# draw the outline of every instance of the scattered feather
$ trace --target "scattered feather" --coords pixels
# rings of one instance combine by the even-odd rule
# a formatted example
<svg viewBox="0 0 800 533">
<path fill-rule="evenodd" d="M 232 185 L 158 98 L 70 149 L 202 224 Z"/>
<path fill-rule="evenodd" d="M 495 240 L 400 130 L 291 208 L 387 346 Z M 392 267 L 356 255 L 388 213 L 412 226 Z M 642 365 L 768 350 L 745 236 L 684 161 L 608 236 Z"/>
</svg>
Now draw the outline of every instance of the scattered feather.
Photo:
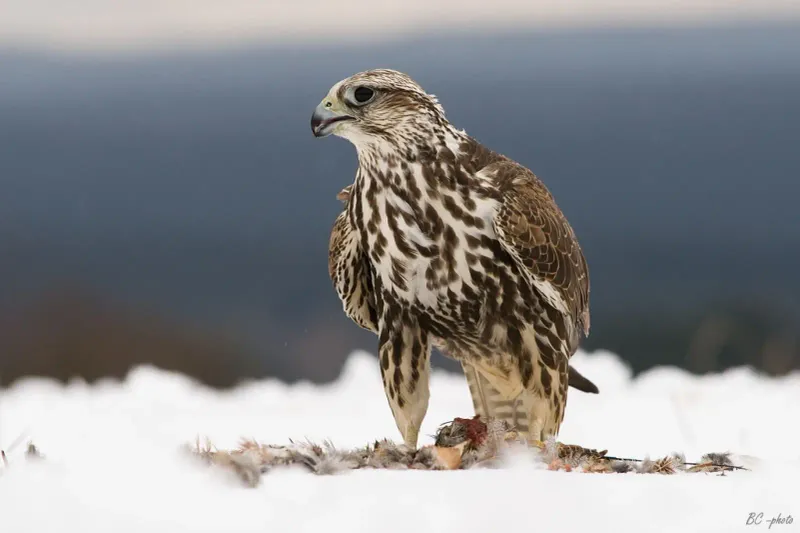
<svg viewBox="0 0 800 533">
<path fill-rule="evenodd" d="M 477 416 L 469 419 L 457 418 L 440 426 L 435 437 L 435 444 L 414 450 L 385 438 L 365 447 L 347 451 L 340 450 L 327 441 L 320 445 L 310 442 L 290 442 L 286 446 L 260 444 L 254 440 L 242 440 L 238 449 L 231 451 L 219 451 L 207 440 L 197 439 L 191 452 L 210 464 L 228 469 L 236 474 L 245 486 L 256 487 L 264 474 L 277 467 L 300 466 L 311 473 L 319 475 L 331 475 L 357 469 L 430 470 L 449 470 L 479 468 L 502 468 L 507 460 L 520 454 L 552 471 L 595 473 L 636 473 L 671 475 L 683 472 L 724 472 L 743 468 L 733 464 L 729 453 L 704 455 L 699 463 L 687 463 L 683 454 L 676 453 L 657 459 L 626 459 L 609 456 L 607 451 L 561 443 L 552 438 L 542 441 L 525 442 L 518 433 L 505 422 L 494 420 L 482 420 Z"/>
</svg>

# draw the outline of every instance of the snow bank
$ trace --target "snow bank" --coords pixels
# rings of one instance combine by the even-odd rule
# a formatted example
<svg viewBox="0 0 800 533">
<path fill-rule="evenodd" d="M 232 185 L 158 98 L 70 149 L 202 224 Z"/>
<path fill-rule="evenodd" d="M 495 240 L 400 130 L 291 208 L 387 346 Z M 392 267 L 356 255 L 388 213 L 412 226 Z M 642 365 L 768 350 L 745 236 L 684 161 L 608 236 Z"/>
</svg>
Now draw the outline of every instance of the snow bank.
<svg viewBox="0 0 800 533">
<path fill-rule="evenodd" d="M 627 474 L 614 475 L 550 472 L 523 459 L 512 469 L 444 472 L 356 471 L 326 478 L 295 471 L 271 472 L 257 489 L 245 489 L 226 474 L 199 465 L 180 451 L 182 445 L 207 436 L 218 448 L 234 447 L 243 436 L 267 443 L 285 443 L 290 439 L 330 440 L 340 447 L 360 446 L 384 436 L 399 440 L 381 385 L 376 359 L 364 353 L 353 353 L 337 382 L 324 386 L 302 383 L 291 386 L 272 380 L 249 383 L 227 392 L 209 390 L 180 375 L 146 367 L 136 369 L 121 383 L 109 380 L 90 386 L 77 380 L 65 386 L 43 379 L 25 379 L 0 392 L 0 447 L 7 447 L 20 433 L 28 436 L 46 457 L 43 461 L 24 460 L 22 445 L 9 451 L 9 467 L 0 466 L 0 533 L 49 531 L 111 532 L 252 531 L 501 531 L 507 528 L 523 531 L 749 531 L 748 514 L 763 512 L 764 524 L 773 516 L 800 518 L 800 427 L 800 373 L 773 380 L 744 368 L 698 378 L 673 368 L 655 369 L 632 380 L 630 370 L 612 353 L 577 354 L 572 363 L 602 389 L 599 396 L 572 391 L 559 440 L 630 457 L 657 456 L 680 450 L 691 460 L 707 452 L 731 451 L 755 469 L 723 476 L 700 474 L 668 476 Z M 432 379 L 431 403 L 419 444 L 428 444 L 439 423 L 473 412 L 464 377 L 436 371 Z M 799 523 L 772 527 L 779 531 L 800 528 Z"/>
</svg>

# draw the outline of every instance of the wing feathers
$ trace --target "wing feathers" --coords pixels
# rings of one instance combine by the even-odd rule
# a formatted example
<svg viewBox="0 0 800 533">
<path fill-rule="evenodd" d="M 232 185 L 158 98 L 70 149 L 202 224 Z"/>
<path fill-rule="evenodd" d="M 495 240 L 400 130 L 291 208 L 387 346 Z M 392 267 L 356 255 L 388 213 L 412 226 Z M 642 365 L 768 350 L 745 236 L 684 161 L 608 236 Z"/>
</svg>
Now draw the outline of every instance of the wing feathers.
<svg viewBox="0 0 800 533">
<path fill-rule="evenodd" d="M 378 329 L 377 322 L 377 314 L 373 299 L 372 287 L 370 282 L 368 262 L 361 250 L 356 236 L 350 224 L 345 209 L 337 218 L 332 229 L 329 244 L 329 260 L 328 264 L 329 274 L 337 293 L 341 300 L 346 314 L 361 327 L 377 334 Z M 349 189 L 345 189 L 340 195 L 347 191 L 349 194 Z"/>
<path fill-rule="evenodd" d="M 587 264 L 576 238 L 574 232 L 547 189 L 533 173 L 517 164 L 507 160 L 495 164 L 494 170 L 502 198 L 501 205 L 494 218 L 495 230 L 504 247 L 529 274 L 530 280 L 550 305 L 571 317 L 575 325 L 580 324 L 587 335 L 589 328 L 589 281 Z"/>
</svg>

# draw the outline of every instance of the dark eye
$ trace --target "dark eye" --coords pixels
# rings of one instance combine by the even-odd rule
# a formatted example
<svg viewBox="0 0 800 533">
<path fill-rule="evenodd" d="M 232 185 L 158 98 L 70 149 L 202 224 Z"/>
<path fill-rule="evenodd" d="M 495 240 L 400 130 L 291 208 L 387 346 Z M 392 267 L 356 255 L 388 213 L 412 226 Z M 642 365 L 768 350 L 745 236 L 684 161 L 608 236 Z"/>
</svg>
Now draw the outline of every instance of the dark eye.
<svg viewBox="0 0 800 533">
<path fill-rule="evenodd" d="M 360 86 L 355 89 L 353 93 L 353 97 L 356 103 L 362 104 L 366 103 L 372 99 L 374 95 L 374 91 L 368 87 Z"/>
</svg>

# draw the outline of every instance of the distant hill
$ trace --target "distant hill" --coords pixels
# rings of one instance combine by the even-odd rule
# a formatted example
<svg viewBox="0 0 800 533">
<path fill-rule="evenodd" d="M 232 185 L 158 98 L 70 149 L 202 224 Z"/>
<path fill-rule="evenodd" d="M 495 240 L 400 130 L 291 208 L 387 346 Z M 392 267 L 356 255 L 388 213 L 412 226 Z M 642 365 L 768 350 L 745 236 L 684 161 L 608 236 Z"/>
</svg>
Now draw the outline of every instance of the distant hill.
<svg viewBox="0 0 800 533">
<path fill-rule="evenodd" d="M 61 288 L 47 292 L 44 298 L 34 304 L 11 310 L 0 310 L 0 379 L 0 385 L 5 386 L 25 375 L 48 375 L 65 381 L 77 376 L 92 381 L 104 377 L 123 378 L 132 368 L 144 364 L 154 364 L 162 368 L 187 373 L 208 384 L 219 387 L 233 386 L 244 378 L 258 373 L 258 366 L 244 358 L 241 347 L 223 336 L 204 333 L 169 320 L 160 319 L 152 314 L 114 304 L 83 290 L 72 288 Z"/>
</svg>

